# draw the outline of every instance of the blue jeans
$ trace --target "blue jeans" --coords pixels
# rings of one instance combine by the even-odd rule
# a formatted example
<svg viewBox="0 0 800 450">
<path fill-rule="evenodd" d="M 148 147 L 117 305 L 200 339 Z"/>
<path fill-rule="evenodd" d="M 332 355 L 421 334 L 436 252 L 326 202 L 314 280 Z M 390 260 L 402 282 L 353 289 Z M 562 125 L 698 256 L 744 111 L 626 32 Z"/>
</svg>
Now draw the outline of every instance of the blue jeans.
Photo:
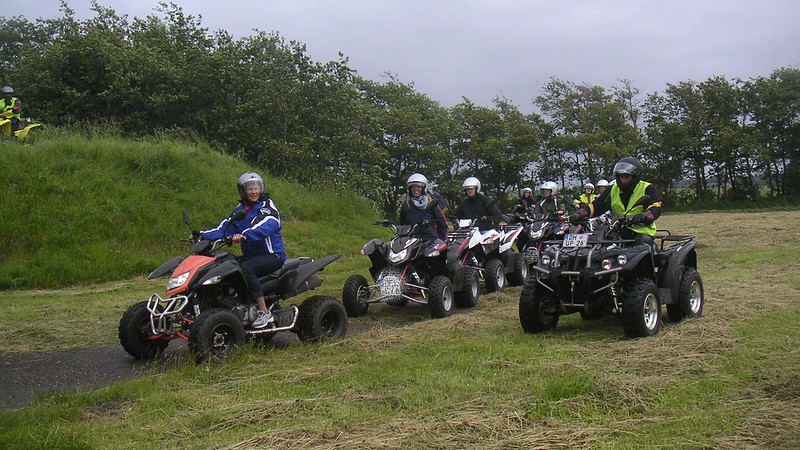
<svg viewBox="0 0 800 450">
<path fill-rule="evenodd" d="M 240 264 L 252 301 L 256 301 L 256 299 L 263 296 L 259 279 L 260 276 L 264 276 L 281 268 L 283 264 L 282 260 L 275 254 L 266 254 L 247 257 Z"/>
</svg>

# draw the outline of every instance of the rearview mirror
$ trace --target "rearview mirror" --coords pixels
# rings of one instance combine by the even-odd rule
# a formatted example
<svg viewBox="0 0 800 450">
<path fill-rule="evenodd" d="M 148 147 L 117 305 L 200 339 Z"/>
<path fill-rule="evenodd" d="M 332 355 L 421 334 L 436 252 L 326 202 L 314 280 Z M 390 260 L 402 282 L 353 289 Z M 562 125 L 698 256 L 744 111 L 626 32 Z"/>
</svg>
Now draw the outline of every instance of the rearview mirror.
<svg viewBox="0 0 800 450">
<path fill-rule="evenodd" d="M 231 220 L 232 221 L 239 221 L 245 218 L 246 214 L 244 210 L 240 210 L 236 212 L 236 213 L 232 215 Z"/>
</svg>

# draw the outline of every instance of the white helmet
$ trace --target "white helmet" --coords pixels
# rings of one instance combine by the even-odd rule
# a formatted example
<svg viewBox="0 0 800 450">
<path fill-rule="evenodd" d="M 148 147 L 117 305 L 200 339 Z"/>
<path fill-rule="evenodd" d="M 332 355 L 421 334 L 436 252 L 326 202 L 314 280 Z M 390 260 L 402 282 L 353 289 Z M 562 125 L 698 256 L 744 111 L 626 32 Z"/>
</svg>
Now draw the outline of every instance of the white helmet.
<svg viewBox="0 0 800 450">
<path fill-rule="evenodd" d="M 410 189 L 412 185 L 418 185 L 422 186 L 424 192 L 426 191 L 428 183 L 428 179 L 422 174 L 418 173 L 414 173 L 408 178 L 406 183 L 407 189 L 411 190 Z"/>
<path fill-rule="evenodd" d="M 13 88 L 10 86 L 7 85 L 2 88 L 2 92 L 3 94 L 7 94 L 8 93 L 13 94 L 14 92 Z"/>
<path fill-rule="evenodd" d="M 481 182 L 475 177 L 468 177 L 462 184 L 462 190 L 471 187 L 475 188 L 478 193 L 481 191 Z"/>
<path fill-rule="evenodd" d="M 251 186 L 255 185 L 259 187 L 262 194 L 265 192 L 265 185 L 263 180 L 257 173 L 253 172 L 246 172 L 239 177 L 237 185 L 240 196 L 241 199 L 246 201 L 248 197 L 247 196 L 246 189 Z"/>
<path fill-rule="evenodd" d="M 555 182 L 551 181 L 545 181 L 540 187 L 540 191 L 545 190 L 549 190 L 551 191 L 551 195 L 555 196 L 557 194 L 558 188 L 558 187 Z"/>
<path fill-rule="evenodd" d="M 522 190 L 523 195 L 525 193 L 532 193 L 532 189 L 530 187 L 526 187 L 522 189 Z"/>
<path fill-rule="evenodd" d="M 593 192 L 595 188 L 594 184 L 590 183 L 587 183 L 583 185 L 584 190 L 589 189 L 591 189 Z"/>
<path fill-rule="evenodd" d="M 609 186 L 609 182 L 608 181 L 604 179 L 600 179 L 597 184 L 597 187 L 605 187 Z"/>
</svg>

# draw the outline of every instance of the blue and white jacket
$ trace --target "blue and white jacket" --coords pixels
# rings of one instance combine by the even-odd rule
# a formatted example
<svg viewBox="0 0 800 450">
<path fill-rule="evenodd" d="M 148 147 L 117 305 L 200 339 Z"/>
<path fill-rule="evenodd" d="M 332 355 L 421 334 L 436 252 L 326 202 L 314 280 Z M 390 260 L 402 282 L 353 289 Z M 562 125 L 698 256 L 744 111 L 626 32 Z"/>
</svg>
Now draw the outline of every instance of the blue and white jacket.
<svg viewBox="0 0 800 450">
<path fill-rule="evenodd" d="M 247 209 L 243 204 L 239 204 L 233 211 L 231 216 L 241 210 L 245 211 L 246 215 L 243 220 L 231 222 L 228 226 L 229 218 L 223 219 L 216 228 L 200 231 L 201 236 L 207 240 L 220 239 L 238 234 L 242 234 L 247 239 L 242 242 L 242 253 L 245 258 L 265 254 L 275 254 L 285 263 L 286 257 L 281 232 L 282 227 L 278 210 L 271 198 L 266 198 L 251 206 Z"/>
</svg>

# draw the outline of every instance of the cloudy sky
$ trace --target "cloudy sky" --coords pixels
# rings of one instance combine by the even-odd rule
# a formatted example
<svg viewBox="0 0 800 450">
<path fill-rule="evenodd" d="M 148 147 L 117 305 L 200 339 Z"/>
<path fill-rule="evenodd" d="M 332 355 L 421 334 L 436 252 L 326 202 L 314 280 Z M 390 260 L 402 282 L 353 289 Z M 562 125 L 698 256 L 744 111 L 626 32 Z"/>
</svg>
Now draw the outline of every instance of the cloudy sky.
<svg viewBox="0 0 800 450">
<path fill-rule="evenodd" d="M 466 97 L 478 104 L 489 106 L 495 97 L 506 97 L 526 112 L 535 111 L 531 102 L 551 76 L 573 82 L 610 87 L 622 79 L 628 79 L 643 93 L 663 91 L 667 84 L 691 80 L 701 82 L 713 76 L 744 79 L 768 75 L 777 67 L 800 67 L 800 4 L 795 0 L 565 0 L 251 0 L 173 0 L 189 15 L 202 16 L 202 24 L 211 30 L 223 29 L 240 38 L 255 30 L 278 31 L 284 38 L 304 43 L 311 58 L 321 63 L 338 58 L 339 51 L 349 58 L 349 66 L 366 78 L 380 81 L 388 71 L 449 108 Z M 22 15 L 31 20 L 61 16 L 58 0 L 1 0 L 0 13 L 7 17 Z M 99 3 L 131 18 L 155 14 L 156 0 L 100 0 Z M 66 0 L 79 19 L 91 18 L 90 0 Z"/>
</svg>

